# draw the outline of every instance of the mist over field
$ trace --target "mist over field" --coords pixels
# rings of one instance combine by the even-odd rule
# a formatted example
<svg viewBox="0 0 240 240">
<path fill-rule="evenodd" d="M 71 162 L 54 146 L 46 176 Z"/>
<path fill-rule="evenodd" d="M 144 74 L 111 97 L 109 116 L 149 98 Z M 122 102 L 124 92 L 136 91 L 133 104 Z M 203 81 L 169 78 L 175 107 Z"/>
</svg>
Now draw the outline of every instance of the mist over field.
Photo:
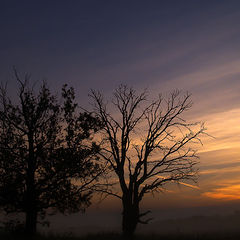
<svg viewBox="0 0 240 240">
<path fill-rule="evenodd" d="M 240 233 L 239 227 L 240 215 L 240 208 L 239 203 L 233 203 L 224 205 L 204 207 L 168 209 L 164 209 L 152 211 L 151 216 L 154 219 L 147 225 L 139 225 L 136 231 L 136 234 L 164 234 L 168 235 L 187 234 L 200 234 L 229 233 Z M 83 214 L 80 213 L 67 216 L 58 215 L 48 218 L 51 222 L 50 227 L 40 228 L 40 231 L 47 233 L 51 232 L 56 233 L 72 233 L 77 236 L 82 236 L 90 234 L 96 234 L 104 232 L 106 233 L 110 232 L 121 233 L 121 211 L 98 209 L 91 209 L 87 212 Z"/>
</svg>

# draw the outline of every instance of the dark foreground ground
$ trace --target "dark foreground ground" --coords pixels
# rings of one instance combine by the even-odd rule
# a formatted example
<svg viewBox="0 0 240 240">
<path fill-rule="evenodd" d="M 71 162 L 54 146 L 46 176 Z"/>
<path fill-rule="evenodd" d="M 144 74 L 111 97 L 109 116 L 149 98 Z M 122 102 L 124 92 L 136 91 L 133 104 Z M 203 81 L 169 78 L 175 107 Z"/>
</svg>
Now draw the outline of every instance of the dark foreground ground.
<svg viewBox="0 0 240 240">
<path fill-rule="evenodd" d="M 221 231 L 221 234 L 217 233 L 193 234 L 182 234 L 180 233 L 176 235 L 176 234 L 161 235 L 161 234 L 156 235 L 148 234 L 137 235 L 130 239 L 137 240 L 219 240 L 239 240 L 240 238 L 240 232 L 236 233 L 222 233 Z M 76 237 L 69 233 L 65 233 L 67 234 L 57 235 L 38 235 L 33 238 L 30 239 L 32 240 L 121 240 L 126 239 L 119 234 L 113 233 L 103 233 L 78 237 Z M 25 236 L 20 234 L 12 234 L 1 232 L 0 235 L 0 239 L 3 240 L 25 240 L 29 239 Z"/>
<path fill-rule="evenodd" d="M 133 238 L 133 240 L 240 240 L 240 211 L 235 211 L 234 213 L 227 215 L 197 216 L 156 221 L 147 225 L 139 225 L 137 229 L 136 234 Z M 103 231 L 94 227 L 90 228 L 88 227 L 85 232 L 81 231 L 80 233 L 73 228 L 68 230 L 59 228 L 58 232 L 49 230 L 49 232 L 43 232 L 30 240 L 37 240 L 109 240 L 121 240 L 126 239 L 119 234 L 120 230 L 116 231 L 112 227 L 107 230 Z M 26 236 L 23 235 L 23 225 L 10 225 L 0 228 L 0 240 L 24 240 L 28 240 Z M 61 229 L 64 231 L 60 232 Z"/>
</svg>

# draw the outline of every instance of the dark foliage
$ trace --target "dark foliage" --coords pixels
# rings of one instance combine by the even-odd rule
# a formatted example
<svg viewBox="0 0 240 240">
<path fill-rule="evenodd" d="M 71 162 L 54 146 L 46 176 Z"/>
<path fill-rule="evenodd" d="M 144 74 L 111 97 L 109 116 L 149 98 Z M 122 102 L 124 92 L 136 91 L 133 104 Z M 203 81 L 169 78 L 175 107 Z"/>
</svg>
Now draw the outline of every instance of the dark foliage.
<svg viewBox="0 0 240 240">
<path fill-rule="evenodd" d="M 25 224 L 26 232 L 32 234 L 36 232 L 36 223 L 42 221 L 47 213 L 52 213 L 59 210 L 62 213 L 75 212 L 84 209 L 89 206 L 95 181 L 102 174 L 102 169 L 99 164 L 96 155 L 100 149 L 92 140 L 92 135 L 98 131 L 101 126 L 100 121 L 87 112 L 80 113 L 78 107 L 74 100 L 75 96 L 73 88 L 68 88 L 66 84 L 62 90 L 62 101 L 58 100 L 43 83 L 37 93 L 30 87 L 28 75 L 22 81 L 15 70 L 15 75 L 19 84 L 17 99 L 17 104 L 13 103 L 7 94 L 6 87 L 1 86 L 0 93 L 0 206 L 4 213 L 26 213 L 26 220 Z"/>
</svg>

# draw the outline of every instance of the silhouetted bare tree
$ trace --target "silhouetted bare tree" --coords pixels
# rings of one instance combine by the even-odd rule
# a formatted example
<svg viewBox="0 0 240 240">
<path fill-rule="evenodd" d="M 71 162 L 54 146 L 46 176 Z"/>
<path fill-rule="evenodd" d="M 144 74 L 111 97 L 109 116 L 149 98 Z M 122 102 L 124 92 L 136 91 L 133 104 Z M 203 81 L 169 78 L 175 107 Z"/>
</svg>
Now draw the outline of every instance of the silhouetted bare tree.
<svg viewBox="0 0 240 240">
<path fill-rule="evenodd" d="M 62 95 L 63 99 L 61 104 L 57 97 L 52 94 L 44 82 L 36 94 L 29 84 L 29 77 L 26 75 L 22 81 L 15 70 L 15 75 L 19 84 L 18 94 L 17 99 L 10 100 L 4 87 L 0 87 L 0 207 L 6 213 L 25 213 L 26 217 L 25 228 L 27 233 L 33 235 L 36 231 L 37 222 L 44 219 L 47 210 L 57 210 L 63 213 L 84 210 L 90 203 L 90 199 L 92 195 L 92 189 L 97 187 L 95 180 L 101 175 L 102 171 L 96 157 L 99 148 L 95 143 L 91 143 L 93 133 L 97 132 L 100 127 L 100 121 L 87 113 L 80 113 L 74 100 L 74 92 L 73 88 L 69 88 L 65 85 L 62 90 Z M 18 100 L 16 104 L 12 102 Z"/>
<path fill-rule="evenodd" d="M 148 102 L 146 91 L 138 95 L 132 88 L 122 85 L 115 90 L 111 104 L 111 108 L 109 108 L 109 104 L 105 102 L 101 93 L 93 90 L 91 96 L 93 100 L 94 112 L 97 118 L 101 119 L 103 124 L 102 135 L 102 148 L 100 154 L 102 158 L 107 162 L 112 170 L 113 176 L 118 179 L 121 191 L 120 193 L 112 188 L 104 192 L 120 199 L 123 207 L 122 228 L 123 233 L 128 236 L 133 234 L 138 223 L 148 223 L 149 219 L 145 220 L 141 219 L 149 212 L 140 213 L 139 206 L 145 194 L 152 192 L 161 190 L 166 183 L 197 179 L 196 171 L 194 167 L 197 162 L 196 150 L 192 149 L 194 143 L 201 143 L 199 136 L 205 131 L 203 124 L 197 123 L 189 123 L 182 118 L 183 113 L 191 108 L 192 102 L 188 93 L 182 95 L 179 90 L 174 91 L 165 99 L 160 95 L 154 102 Z"/>
</svg>

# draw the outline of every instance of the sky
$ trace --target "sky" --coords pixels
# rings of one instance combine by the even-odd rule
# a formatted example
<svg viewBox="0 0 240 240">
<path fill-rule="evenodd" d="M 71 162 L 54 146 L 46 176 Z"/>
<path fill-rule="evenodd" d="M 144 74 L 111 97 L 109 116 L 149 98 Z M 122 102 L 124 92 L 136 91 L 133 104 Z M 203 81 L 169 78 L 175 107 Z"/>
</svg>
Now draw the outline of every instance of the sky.
<svg viewBox="0 0 240 240">
<path fill-rule="evenodd" d="M 146 87 L 152 96 L 178 89 L 191 92 L 194 105 L 186 117 L 192 121 L 203 121 L 211 137 L 203 138 L 203 146 L 199 148 L 200 161 L 199 166 L 200 177 L 197 186 L 188 186 L 170 187 L 169 192 L 153 197 L 149 196 L 146 201 L 146 207 L 150 205 L 157 209 L 169 209 L 224 205 L 240 203 L 240 66 L 240 1 L 236 0 L 131 0 L 71 0 L 34 1 L 0 0 L 0 82 L 8 82 L 9 91 L 14 93 L 16 85 L 13 75 L 13 65 L 21 73 L 30 73 L 33 81 L 46 80 L 53 91 L 60 91 L 62 84 L 67 83 L 75 88 L 79 104 L 86 107 L 89 101 L 88 94 L 91 89 L 101 90 L 105 96 L 110 96 L 113 90 L 121 83 L 126 84 L 140 91 Z M 108 204 L 103 204 L 95 208 L 107 208 Z M 115 202 L 108 207 L 114 207 Z"/>
</svg>

